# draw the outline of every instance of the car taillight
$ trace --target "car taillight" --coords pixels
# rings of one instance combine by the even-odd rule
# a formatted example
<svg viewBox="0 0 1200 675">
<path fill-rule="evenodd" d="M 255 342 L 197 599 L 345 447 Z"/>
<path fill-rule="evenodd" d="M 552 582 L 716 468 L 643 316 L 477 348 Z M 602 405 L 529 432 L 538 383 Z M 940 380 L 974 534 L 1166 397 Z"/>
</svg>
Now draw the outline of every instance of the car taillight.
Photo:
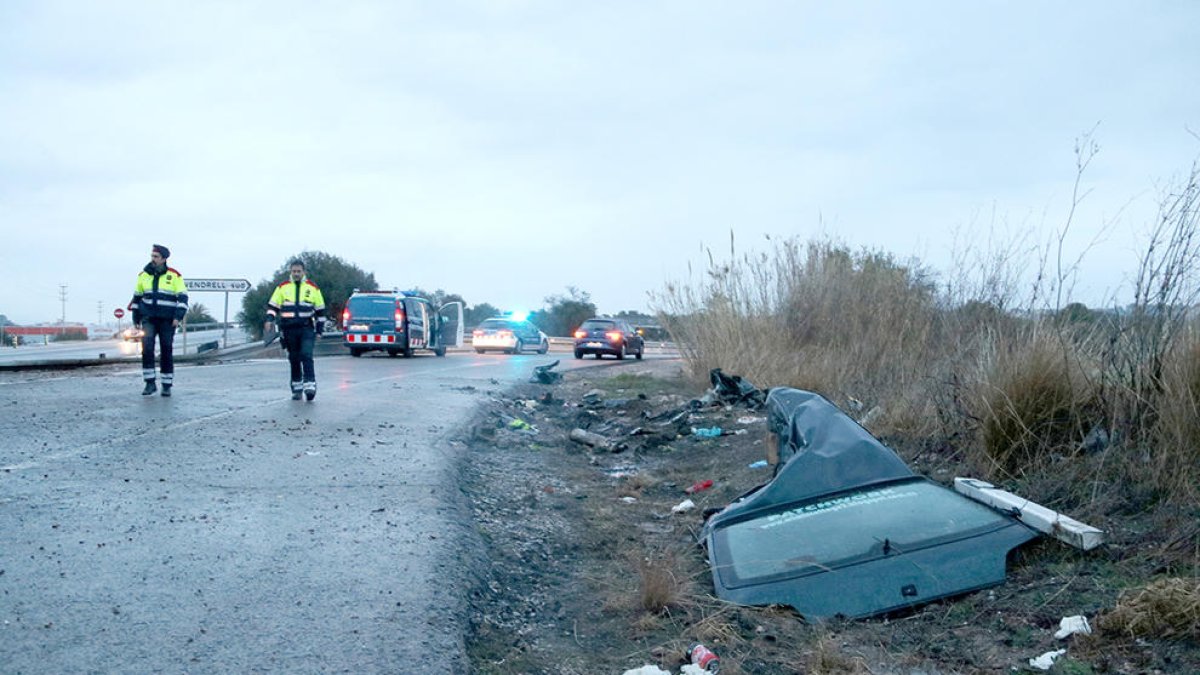
<svg viewBox="0 0 1200 675">
<path fill-rule="evenodd" d="M 403 327 L 405 320 L 405 314 L 403 310 L 397 309 L 395 313 L 395 323 L 397 328 L 399 329 Z"/>
<path fill-rule="evenodd" d="M 351 317 L 351 313 L 349 309 L 345 308 L 342 314 L 342 322 L 343 328 L 349 324 Z"/>
<path fill-rule="evenodd" d="M 483 330 L 478 330 L 478 329 L 473 331 L 473 333 L 472 333 L 474 337 L 481 337 L 485 334 Z"/>
<path fill-rule="evenodd" d="M 614 332 L 608 332 L 605 334 L 608 339 L 613 342 L 621 342 L 623 335 L 619 332 Z"/>
<path fill-rule="evenodd" d="M 581 330 L 576 330 L 574 333 L 574 337 L 577 338 L 583 338 L 587 337 L 587 331 Z"/>
</svg>

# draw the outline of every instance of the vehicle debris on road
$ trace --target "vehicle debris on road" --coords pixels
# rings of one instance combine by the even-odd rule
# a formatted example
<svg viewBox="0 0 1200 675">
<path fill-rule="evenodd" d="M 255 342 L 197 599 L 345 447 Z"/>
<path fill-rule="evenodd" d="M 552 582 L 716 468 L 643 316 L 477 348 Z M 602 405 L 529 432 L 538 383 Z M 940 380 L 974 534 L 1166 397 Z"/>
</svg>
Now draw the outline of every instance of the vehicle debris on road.
<svg viewBox="0 0 1200 675">
<path fill-rule="evenodd" d="M 535 367 L 532 375 L 529 381 L 533 383 L 550 384 L 556 384 L 562 381 L 562 373 L 551 370 L 556 367 L 560 362 L 558 359 L 549 364 Z"/>
</svg>

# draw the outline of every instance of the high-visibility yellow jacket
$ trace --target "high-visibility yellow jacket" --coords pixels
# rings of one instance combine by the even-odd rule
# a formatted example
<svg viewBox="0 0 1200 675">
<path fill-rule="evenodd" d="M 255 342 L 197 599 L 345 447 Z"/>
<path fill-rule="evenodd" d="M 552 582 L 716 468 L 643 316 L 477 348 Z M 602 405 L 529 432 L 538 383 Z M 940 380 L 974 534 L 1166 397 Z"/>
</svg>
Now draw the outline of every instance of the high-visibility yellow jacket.
<svg viewBox="0 0 1200 675">
<path fill-rule="evenodd" d="M 277 321 L 281 330 L 312 327 L 315 321 L 323 321 L 326 311 L 325 303 L 320 289 L 306 278 L 298 283 L 289 280 L 282 283 L 275 289 L 267 305 L 267 320 Z"/>
<path fill-rule="evenodd" d="M 188 310 L 188 292 L 183 278 L 176 268 L 166 267 L 160 271 L 151 264 L 147 264 L 137 278 L 134 294 L 129 306 L 135 324 L 149 318 L 172 318 L 182 321 Z"/>
</svg>

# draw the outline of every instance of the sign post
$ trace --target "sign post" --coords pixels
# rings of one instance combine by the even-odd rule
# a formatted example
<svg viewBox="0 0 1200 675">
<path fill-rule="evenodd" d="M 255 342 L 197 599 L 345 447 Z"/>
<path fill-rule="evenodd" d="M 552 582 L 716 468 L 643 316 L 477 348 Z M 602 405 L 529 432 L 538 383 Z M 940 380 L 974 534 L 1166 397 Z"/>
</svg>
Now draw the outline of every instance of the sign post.
<svg viewBox="0 0 1200 675">
<path fill-rule="evenodd" d="M 189 292 L 222 292 L 226 295 L 224 300 L 223 337 L 224 347 L 228 347 L 227 331 L 228 327 L 229 293 L 234 292 L 245 292 L 250 290 L 252 286 L 248 280 L 242 279 L 190 279 L 186 282 Z"/>
<path fill-rule="evenodd" d="M 121 320 L 125 313 L 125 310 L 121 308 L 116 308 L 113 312 L 114 317 L 118 320 L 118 336 L 120 336 L 121 330 Z"/>
</svg>

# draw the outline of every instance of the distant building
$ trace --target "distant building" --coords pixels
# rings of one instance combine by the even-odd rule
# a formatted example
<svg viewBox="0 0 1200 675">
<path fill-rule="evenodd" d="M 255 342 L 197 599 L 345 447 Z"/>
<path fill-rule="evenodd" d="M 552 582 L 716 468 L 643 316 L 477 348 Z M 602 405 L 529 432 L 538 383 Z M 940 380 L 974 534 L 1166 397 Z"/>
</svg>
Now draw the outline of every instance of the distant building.
<svg viewBox="0 0 1200 675">
<path fill-rule="evenodd" d="M 3 327 L 3 333 L 7 336 L 13 336 L 21 342 L 70 340 L 74 341 L 81 340 L 87 340 L 89 336 L 88 328 L 81 324 L 62 324 L 27 326 L 17 326 L 9 324 Z"/>
</svg>

